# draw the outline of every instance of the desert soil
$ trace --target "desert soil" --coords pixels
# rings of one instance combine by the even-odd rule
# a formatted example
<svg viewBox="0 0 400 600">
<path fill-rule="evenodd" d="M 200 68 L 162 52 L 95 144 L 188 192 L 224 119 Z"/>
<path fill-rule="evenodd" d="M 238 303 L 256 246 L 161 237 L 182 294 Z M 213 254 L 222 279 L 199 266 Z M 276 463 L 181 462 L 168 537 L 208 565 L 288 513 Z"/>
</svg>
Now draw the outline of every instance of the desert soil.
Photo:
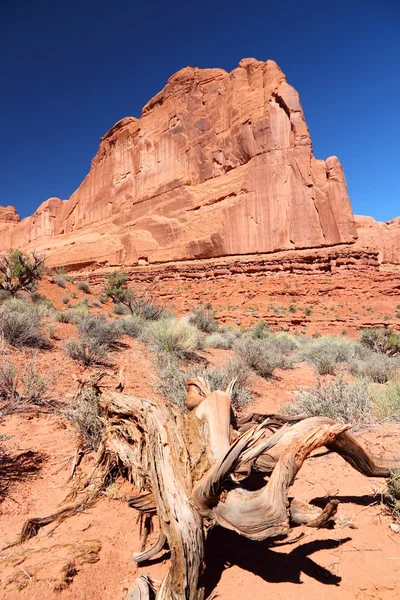
<svg viewBox="0 0 400 600">
<path fill-rule="evenodd" d="M 316 530 L 298 527 L 294 532 L 304 536 L 288 546 L 252 542 L 218 528 L 211 532 L 207 545 L 207 592 L 224 600 L 274 598 L 286 600 L 322 598 L 397 599 L 400 576 L 400 535 L 390 528 L 391 518 L 382 502 L 385 480 L 364 478 L 336 455 L 308 459 L 294 485 L 295 496 L 310 501 L 335 496 L 340 502 L 335 529 Z M 134 491 L 129 484 L 116 481 L 95 506 L 56 526 L 50 525 L 22 546 L 12 546 L 1 554 L 14 559 L 0 567 L 0 596 L 6 600 L 73 599 L 123 599 L 127 588 L 139 574 L 147 573 L 160 580 L 167 568 L 169 557 L 167 552 L 139 569 L 132 560 L 132 552 L 140 550 L 138 514 L 124 501 Z M 221 323 L 250 326 L 263 319 L 274 328 L 306 333 L 345 333 L 354 337 L 361 326 L 387 323 L 400 330 L 400 274 L 375 273 L 364 278 L 351 275 L 298 277 L 242 277 L 203 281 L 157 281 L 154 290 L 168 307 L 182 314 L 197 304 L 212 302 Z M 66 496 L 77 437 L 73 428 L 53 412 L 46 414 L 34 412 L 6 416 L 0 424 L 0 432 L 7 455 L 6 474 L 11 483 L 4 497 L 0 499 L 0 548 L 15 540 L 26 517 L 49 515 Z M 138 341 L 125 338 L 126 348 L 115 356 L 115 367 L 104 380 L 104 388 L 115 389 L 119 367 L 126 365 L 125 392 L 143 396 L 153 396 L 155 377 L 152 353 Z M 300 364 L 295 369 L 276 373 L 276 377 L 267 381 L 257 378 L 254 383 L 255 399 L 251 408 L 259 412 L 277 412 L 296 390 L 316 383 L 316 373 L 310 365 Z M 56 373 L 55 399 L 70 401 L 77 388 L 77 380 L 89 372 L 65 356 L 61 341 L 73 336 L 74 326 L 57 323 L 53 350 L 39 352 L 35 358 L 39 370 Z M 371 451 L 381 456 L 391 457 L 400 455 L 400 430 L 394 424 L 359 430 L 355 433 Z M 62 309 L 61 296 L 70 293 L 45 280 L 40 291 Z M 17 365 L 33 358 L 30 353 L 6 349 L 0 360 L 12 359 Z M 226 351 L 213 350 L 202 353 L 212 364 L 222 364 L 230 354 Z M 80 469 L 87 473 L 95 458 L 87 454 Z M 25 561 L 18 554 L 27 547 L 33 550 Z M 64 581 L 64 590 L 57 592 L 56 588 Z M 111 310 L 109 306 L 96 311 Z"/>
</svg>

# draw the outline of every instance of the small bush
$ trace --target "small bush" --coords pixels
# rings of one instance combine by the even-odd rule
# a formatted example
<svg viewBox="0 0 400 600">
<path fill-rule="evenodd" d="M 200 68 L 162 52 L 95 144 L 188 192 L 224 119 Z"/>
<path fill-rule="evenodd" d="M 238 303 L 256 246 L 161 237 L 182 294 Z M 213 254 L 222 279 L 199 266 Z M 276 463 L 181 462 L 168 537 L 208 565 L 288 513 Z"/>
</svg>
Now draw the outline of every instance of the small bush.
<svg viewBox="0 0 400 600">
<path fill-rule="evenodd" d="M 233 390 L 232 397 L 232 406 L 238 410 L 242 409 L 249 404 L 252 398 L 252 394 L 249 387 L 252 381 L 252 373 L 248 366 L 241 360 L 237 358 L 232 358 L 226 364 L 221 367 L 213 367 L 209 365 L 206 367 L 193 367 L 187 370 L 185 379 L 202 376 L 207 379 L 210 383 L 212 391 L 219 389 L 224 391 L 232 379 L 236 380 Z"/>
<path fill-rule="evenodd" d="M 118 322 L 121 329 L 122 333 L 129 336 L 133 338 L 138 338 L 142 335 L 145 325 L 145 323 L 139 317 L 133 316 L 129 316 L 122 319 Z"/>
<path fill-rule="evenodd" d="M 35 404 L 40 404 L 46 397 L 49 387 L 53 382 L 51 375 L 47 372 L 47 376 L 43 376 L 38 372 L 36 360 L 33 360 L 24 366 L 21 376 L 22 390 L 22 396 L 27 402 Z"/>
<path fill-rule="evenodd" d="M 16 368 L 13 364 L 6 361 L 0 365 L 0 397 L 11 402 L 20 401 L 36 404 L 40 404 L 46 397 L 49 389 L 54 383 L 54 378 L 49 371 L 44 375 L 40 374 L 37 367 L 36 358 L 24 364 L 19 375 Z"/>
<path fill-rule="evenodd" d="M 182 320 L 178 321 L 175 319 L 163 319 L 149 323 L 143 332 L 143 336 L 144 341 L 160 350 L 177 354 L 179 356 L 183 356 L 199 349 L 203 346 L 203 334 L 193 325 Z"/>
<path fill-rule="evenodd" d="M 14 297 L 20 291 L 24 291 L 31 294 L 36 290 L 38 283 L 42 276 L 45 266 L 45 258 L 33 252 L 29 256 L 17 249 L 14 249 L 5 254 L 0 255 L 0 289 L 7 291 Z"/>
<path fill-rule="evenodd" d="M 157 354 L 157 373 L 159 377 L 158 391 L 170 401 L 183 408 L 186 396 L 185 380 L 201 376 L 207 379 L 210 383 L 211 390 L 225 390 L 227 386 L 232 379 L 236 379 L 232 397 L 232 405 L 237 409 L 242 408 L 250 402 L 251 398 L 251 393 L 248 386 L 251 382 L 251 372 L 247 366 L 241 361 L 237 359 L 232 359 L 226 363 L 223 367 L 195 367 L 189 368 L 186 372 L 181 366 L 179 360 L 175 355 L 168 352 L 161 352 Z"/>
<path fill-rule="evenodd" d="M 64 348 L 67 354 L 74 360 L 86 366 L 98 364 L 104 364 L 108 360 L 107 350 L 107 346 L 98 342 L 98 340 L 93 339 L 81 340 L 71 339 L 64 343 Z"/>
<path fill-rule="evenodd" d="M 235 336 L 227 332 L 215 332 L 207 336 L 204 343 L 205 347 L 220 349 L 231 349 L 235 341 Z"/>
<path fill-rule="evenodd" d="M 267 325 L 264 321 L 260 321 L 254 328 L 250 329 L 249 333 L 253 338 L 258 339 L 262 339 L 269 336 L 271 332 Z"/>
<path fill-rule="evenodd" d="M 40 310 L 35 306 L 22 301 L 15 300 L 11 302 L 9 300 L 1 306 L 0 313 L 0 331 L 8 343 L 13 346 L 20 347 L 28 347 L 47 348 L 51 345 L 42 332 L 43 320 Z"/>
<path fill-rule="evenodd" d="M 354 357 L 356 344 L 354 342 L 339 337 L 329 336 L 322 336 L 309 341 L 300 348 L 298 355 L 298 359 L 308 361 L 314 364 L 319 374 L 324 375 L 336 373 L 338 366 L 342 363 L 351 361 Z"/>
<path fill-rule="evenodd" d="M 396 470 L 390 473 L 387 483 L 387 491 L 385 497 L 386 501 L 393 510 L 393 516 L 395 520 L 400 520 L 400 470 Z"/>
<path fill-rule="evenodd" d="M 212 333 L 218 330 L 218 324 L 214 316 L 212 309 L 208 307 L 195 307 L 189 317 L 189 323 L 197 327 L 201 331 L 205 333 Z"/>
<path fill-rule="evenodd" d="M 13 400 L 16 396 L 19 380 L 15 366 L 11 363 L 7 361 L 3 361 L 0 365 L 0 397 L 5 400 Z"/>
<path fill-rule="evenodd" d="M 52 279 L 55 284 L 64 289 L 66 288 L 66 281 L 64 277 L 58 274 L 55 274 Z"/>
<path fill-rule="evenodd" d="M 62 412 L 63 416 L 77 429 L 80 440 L 81 447 L 85 450 L 96 451 L 100 443 L 103 427 L 102 421 L 100 419 L 100 411 L 99 407 L 96 388 L 91 386 L 86 386 L 77 397 L 74 405 L 66 407 Z"/>
<path fill-rule="evenodd" d="M 100 292 L 98 297 L 101 304 L 106 304 L 107 302 L 107 297 L 105 293 L 104 292 Z"/>
<path fill-rule="evenodd" d="M 11 299 L 11 294 L 8 290 L 2 289 L 0 287 L 0 303 L 1 305 L 4 301 L 9 299 L 10 297 Z"/>
<path fill-rule="evenodd" d="M 313 388 L 297 392 L 294 401 L 284 407 L 284 412 L 288 414 L 314 416 L 324 416 L 345 423 L 350 423 L 359 424 L 371 422 L 372 418 L 372 408 L 367 386 L 365 382 L 349 383 L 340 378 L 324 386 L 320 382 Z"/>
<path fill-rule="evenodd" d="M 90 293 L 90 286 L 88 282 L 86 281 L 79 281 L 77 284 L 77 288 L 85 293 Z"/>
<path fill-rule="evenodd" d="M 381 352 L 393 356 L 400 354 L 400 334 L 395 334 L 391 328 L 366 328 L 361 331 L 360 342 L 375 352 Z"/>
<path fill-rule="evenodd" d="M 271 377 L 275 368 L 288 369 L 293 367 L 293 358 L 287 354 L 273 336 L 262 339 L 254 339 L 247 337 L 243 338 L 237 343 L 235 347 L 238 354 L 250 368 L 254 369 L 257 374 L 264 378 Z"/>
<path fill-rule="evenodd" d="M 76 324 L 82 317 L 82 316 L 72 310 L 65 310 L 63 311 L 58 311 L 55 315 L 56 322 L 57 321 L 63 323 L 71 323 Z"/>
<path fill-rule="evenodd" d="M 95 299 L 92 302 L 92 307 L 95 308 L 101 308 L 102 305 L 101 304 L 99 300 Z"/>
<path fill-rule="evenodd" d="M 107 321 L 103 315 L 91 315 L 79 320 L 77 324 L 77 327 L 79 335 L 82 340 L 92 340 L 104 346 L 108 349 L 111 349 L 115 347 L 118 340 L 122 334 L 121 328 L 118 321 Z"/>
<path fill-rule="evenodd" d="M 69 297 L 67 296 L 63 296 L 62 299 L 63 304 L 68 305 L 69 303 Z"/>
<path fill-rule="evenodd" d="M 372 408 L 379 421 L 387 420 L 398 423 L 400 422 L 400 377 L 384 385 L 371 385 L 369 390 L 372 402 Z"/>
<path fill-rule="evenodd" d="M 112 309 L 113 313 L 117 315 L 129 315 L 130 313 L 130 311 L 128 307 L 123 304 L 119 303 L 119 304 L 114 305 Z"/>
<path fill-rule="evenodd" d="M 350 369 L 352 374 L 370 379 L 375 382 L 380 383 L 385 383 L 399 370 L 400 364 L 397 360 L 390 357 L 388 355 L 372 351 L 368 351 L 362 358 L 356 358 L 350 362 Z"/>
</svg>

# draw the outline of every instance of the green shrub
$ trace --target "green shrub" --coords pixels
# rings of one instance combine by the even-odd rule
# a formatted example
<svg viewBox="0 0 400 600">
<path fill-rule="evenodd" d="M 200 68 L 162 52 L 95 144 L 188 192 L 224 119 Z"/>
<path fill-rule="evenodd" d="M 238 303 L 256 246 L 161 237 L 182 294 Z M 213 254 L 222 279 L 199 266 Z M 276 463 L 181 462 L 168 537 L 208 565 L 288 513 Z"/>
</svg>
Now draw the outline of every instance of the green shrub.
<svg viewBox="0 0 400 600">
<path fill-rule="evenodd" d="M 77 284 L 77 288 L 85 293 L 90 293 L 90 287 L 89 282 L 85 281 L 79 281 Z"/>
<path fill-rule="evenodd" d="M 153 298 L 149 292 L 143 291 L 139 297 L 132 289 L 128 288 L 128 279 L 125 273 L 114 272 L 106 276 L 106 283 L 103 292 L 106 298 L 110 298 L 115 305 L 121 304 L 127 307 L 131 315 L 135 315 L 146 320 L 159 320 L 162 316 L 166 316 L 162 308 L 158 307 L 154 302 Z"/>
<path fill-rule="evenodd" d="M 292 368 L 293 364 L 293 359 L 289 354 L 282 350 L 281 344 L 272 336 L 261 339 L 254 339 L 250 337 L 245 337 L 238 341 L 235 347 L 238 354 L 250 368 L 254 369 L 257 374 L 264 378 L 271 377 L 275 368 L 286 369 Z"/>
<path fill-rule="evenodd" d="M 86 366 L 106 363 L 108 359 L 107 349 L 108 351 L 107 345 L 101 344 L 97 339 L 86 339 L 80 340 L 72 339 L 64 342 L 64 348 L 67 354 L 74 360 Z"/>
<path fill-rule="evenodd" d="M 14 296 L 20 291 L 24 291 L 32 294 L 37 288 L 38 283 L 42 276 L 45 266 L 45 258 L 33 252 L 29 256 L 17 249 L 4 254 L 0 255 L 0 289 L 4 290 Z"/>
<path fill-rule="evenodd" d="M 395 334 L 392 328 L 366 328 L 361 331 L 360 342 L 375 352 L 381 352 L 393 356 L 400 354 L 400 334 Z"/>
<path fill-rule="evenodd" d="M 336 373 L 338 366 L 342 363 L 351 361 L 354 357 L 356 352 L 356 343 L 339 337 L 331 336 L 322 336 L 309 341 L 302 345 L 298 353 L 298 359 L 308 361 L 314 364 L 319 374 L 323 375 Z"/>
<path fill-rule="evenodd" d="M 6 301 L 2 306 L 0 310 L 0 331 L 8 343 L 13 346 L 20 347 L 28 347 L 47 348 L 51 345 L 48 340 L 42 332 L 43 322 L 42 314 L 39 308 L 34 305 L 21 301 L 16 300 L 12 301 Z"/>
<path fill-rule="evenodd" d="M 69 297 L 67 296 L 63 296 L 62 299 L 63 304 L 68 305 L 69 303 Z"/>
<path fill-rule="evenodd" d="M 293 402 L 288 404 L 284 408 L 284 412 L 288 414 L 314 416 L 324 416 L 345 423 L 350 423 L 359 424 L 372 422 L 372 407 L 366 383 L 362 381 L 351 383 L 346 382 L 341 378 L 329 383 L 324 387 L 320 381 L 316 386 L 307 390 L 298 391 Z"/>
<path fill-rule="evenodd" d="M 143 332 L 143 337 L 144 341 L 160 350 L 177 354 L 179 356 L 183 356 L 203 347 L 203 334 L 193 325 L 183 320 L 178 320 L 171 318 L 163 319 L 149 323 Z"/>
<path fill-rule="evenodd" d="M 254 328 L 250 329 L 248 333 L 254 338 L 257 339 L 262 339 L 269 336 L 271 332 L 267 325 L 264 321 L 260 321 Z"/>
<path fill-rule="evenodd" d="M 201 331 L 205 333 L 212 333 L 218 330 L 218 324 L 214 316 L 213 310 L 208 306 L 205 307 L 195 307 L 192 312 L 189 316 L 189 323 L 197 327 Z"/>
<path fill-rule="evenodd" d="M 98 297 L 101 304 L 106 304 L 107 302 L 107 297 L 105 293 L 104 292 L 100 292 Z"/>
</svg>

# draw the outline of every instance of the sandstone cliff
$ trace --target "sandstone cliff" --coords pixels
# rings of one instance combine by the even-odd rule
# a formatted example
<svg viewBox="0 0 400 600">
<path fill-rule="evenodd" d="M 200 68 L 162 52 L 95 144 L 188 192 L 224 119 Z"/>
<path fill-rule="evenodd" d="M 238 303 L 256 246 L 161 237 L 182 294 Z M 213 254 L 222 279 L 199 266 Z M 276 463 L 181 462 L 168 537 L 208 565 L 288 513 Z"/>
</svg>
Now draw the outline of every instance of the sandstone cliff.
<svg viewBox="0 0 400 600">
<path fill-rule="evenodd" d="M 379 251 L 379 259 L 381 263 L 395 264 L 400 265 L 400 217 L 394 219 L 386 223 L 378 222 L 371 217 L 365 216 L 355 216 L 355 220 L 358 236 L 356 247 L 366 249 L 375 249 Z"/>
<path fill-rule="evenodd" d="M 165 88 L 144 107 L 140 119 L 128 117 L 118 122 L 102 139 L 88 175 L 68 201 L 52 198 L 43 203 L 33 215 L 19 222 L 11 207 L 0 210 L 0 248 L 35 248 L 48 254 L 50 264 L 84 266 L 92 263 L 108 265 L 148 263 L 320 247 L 354 242 L 357 234 L 342 167 L 335 156 L 325 161 L 314 159 L 310 137 L 298 95 L 275 62 L 245 59 L 230 73 L 217 69 L 185 68 L 170 78 Z"/>
</svg>

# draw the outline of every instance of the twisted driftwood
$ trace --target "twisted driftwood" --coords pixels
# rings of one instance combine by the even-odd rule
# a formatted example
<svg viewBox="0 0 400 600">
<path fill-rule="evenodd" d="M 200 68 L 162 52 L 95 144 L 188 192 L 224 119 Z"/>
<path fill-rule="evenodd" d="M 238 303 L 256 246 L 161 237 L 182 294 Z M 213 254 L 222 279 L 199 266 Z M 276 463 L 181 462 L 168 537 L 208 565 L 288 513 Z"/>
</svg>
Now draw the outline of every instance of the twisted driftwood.
<svg viewBox="0 0 400 600">
<path fill-rule="evenodd" d="M 139 511 L 145 519 L 144 542 L 140 551 L 132 555 L 137 564 L 148 560 L 168 545 L 171 555 L 171 565 L 162 582 L 155 582 L 146 576 L 139 577 L 128 593 L 129 600 L 150 598 L 155 592 L 157 600 L 203 600 L 204 594 L 203 581 L 205 540 L 209 526 L 217 524 L 254 540 L 286 537 L 294 525 L 322 527 L 335 516 L 338 502 L 332 499 L 323 510 L 296 499 L 288 500 L 288 490 L 304 461 L 312 451 L 321 446 L 337 452 L 356 469 L 367 476 L 387 477 L 392 469 L 400 467 L 400 462 L 379 459 L 369 454 L 348 431 L 350 427 L 322 417 L 302 419 L 277 415 L 250 415 L 233 426 L 231 403 L 232 381 L 226 391 L 211 391 L 208 382 L 200 378 L 187 381 L 186 412 L 165 401 L 143 399 L 117 392 L 104 393 L 98 397 L 105 426 L 95 465 L 87 480 L 78 484 L 65 505 L 57 512 L 45 518 L 27 520 L 18 541 L 29 539 L 43 526 L 75 514 L 94 502 L 115 473 L 123 472 L 139 491 L 137 495 L 127 499 L 130 506 Z M 157 514 L 161 531 L 153 547 L 145 548 L 150 519 Z M 264 477 L 262 487 L 252 492 L 245 484 L 257 471 Z"/>
</svg>

